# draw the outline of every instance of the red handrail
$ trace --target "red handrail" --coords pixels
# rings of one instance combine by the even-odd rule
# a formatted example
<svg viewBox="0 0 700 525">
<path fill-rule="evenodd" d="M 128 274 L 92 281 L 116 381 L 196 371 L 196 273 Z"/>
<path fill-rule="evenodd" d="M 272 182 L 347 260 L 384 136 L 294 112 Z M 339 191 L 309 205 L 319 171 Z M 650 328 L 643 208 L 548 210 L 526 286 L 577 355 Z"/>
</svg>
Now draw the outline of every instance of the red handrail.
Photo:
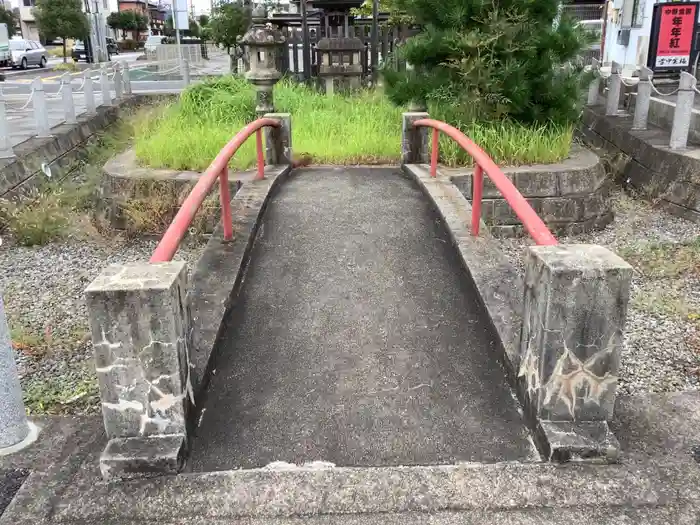
<svg viewBox="0 0 700 525">
<path fill-rule="evenodd" d="M 472 217 L 472 236 L 478 236 L 481 216 L 481 209 L 483 189 L 483 173 L 487 174 L 518 217 L 529 234 L 538 245 L 555 245 L 559 243 L 527 201 L 501 170 L 485 152 L 458 129 L 444 122 L 431 119 L 419 119 L 412 124 L 416 127 L 428 127 L 433 129 L 430 173 L 431 177 L 436 177 L 437 173 L 438 149 L 439 132 L 441 131 L 454 140 L 474 159 L 475 165 L 473 180 Z"/>
<path fill-rule="evenodd" d="M 224 236 L 224 240 L 230 241 L 233 237 L 229 187 L 228 182 L 228 163 L 239 148 L 255 131 L 256 135 L 257 161 L 257 171 L 256 180 L 264 179 L 264 160 L 262 146 L 262 128 L 267 126 L 274 127 L 280 127 L 279 121 L 268 118 L 261 118 L 247 125 L 227 143 L 202 175 L 185 200 L 155 250 L 150 260 L 151 263 L 166 262 L 172 259 L 194 218 L 218 178 L 220 182 L 220 194 L 221 216 Z"/>
</svg>

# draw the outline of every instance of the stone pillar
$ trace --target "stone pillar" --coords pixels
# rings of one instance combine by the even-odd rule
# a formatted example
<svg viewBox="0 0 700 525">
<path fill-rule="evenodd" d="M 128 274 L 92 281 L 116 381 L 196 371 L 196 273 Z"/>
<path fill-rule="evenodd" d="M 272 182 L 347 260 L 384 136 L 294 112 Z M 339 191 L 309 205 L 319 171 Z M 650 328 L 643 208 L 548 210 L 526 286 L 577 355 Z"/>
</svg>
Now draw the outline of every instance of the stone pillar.
<svg viewBox="0 0 700 525">
<path fill-rule="evenodd" d="M 264 128 L 265 142 L 265 157 L 267 165 L 291 165 L 293 159 L 292 152 L 292 139 L 291 114 L 287 113 L 268 113 L 263 117 L 279 120 L 281 125 L 277 128 L 267 127 Z"/>
<path fill-rule="evenodd" d="M 15 157 L 13 150 L 7 115 L 6 104 L 4 96 L 0 92 L 0 158 L 11 158 Z"/>
<path fill-rule="evenodd" d="M 69 73 L 65 73 L 61 78 L 62 98 L 65 120 L 66 124 L 73 124 L 77 122 L 72 88 L 72 77 Z"/>
<path fill-rule="evenodd" d="M 91 76 L 93 71 L 89 69 L 83 73 L 84 79 L 84 96 L 86 108 L 86 115 L 92 115 L 96 113 L 96 106 L 93 81 Z"/>
<path fill-rule="evenodd" d="M 676 104 L 673 117 L 670 141 L 668 146 L 672 149 L 683 149 L 687 146 L 687 142 L 692 116 L 692 110 L 694 102 L 696 80 L 693 76 L 686 72 L 681 72 L 679 83 L 679 89 L 676 100 Z"/>
<path fill-rule="evenodd" d="M 599 69 L 600 65 L 597 59 L 592 59 L 592 69 L 594 76 L 590 84 L 589 85 L 587 101 L 587 105 L 591 106 L 597 104 L 600 87 L 600 71 Z"/>
<path fill-rule="evenodd" d="M 429 118 L 429 114 L 420 112 L 408 112 L 402 114 L 402 164 L 419 164 L 429 162 L 428 149 L 428 128 L 415 128 L 412 123 L 416 121 Z"/>
<path fill-rule="evenodd" d="M 640 71 L 639 82 L 637 86 L 637 93 L 632 128 L 634 130 L 646 130 L 651 97 L 652 93 L 652 82 L 653 74 L 652 70 L 642 65 Z"/>
<path fill-rule="evenodd" d="M 182 64 L 182 73 L 183 83 L 185 87 L 189 86 L 191 82 L 190 77 L 190 71 L 189 62 L 187 59 L 183 59 Z"/>
<path fill-rule="evenodd" d="M 51 137 L 48 115 L 48 110 L 43 82 L 41 78 L 35 78 L 32 82 L 33 97 L 32 102 L 35 121 L 37 128 L 37 137 Z"/>
<path fill-rule="evenodd" d="M 612 61 L 609 90 L 607 95 L 606 106 L 606 110 L 605 112 L 606 116 L 614 116 L 618 114 L 621 88 L 622 83 L 621 78 L 621 73 L 622 69 L 619 63 Z"/>
<path fill-rule="evenodd" d="M 121 66 L 118 62 L 114 67 L 114 77 L 115 97 L 118 102 L 123 98 L 123 90 Z"/>
<path fill-rule="evenodd" d="M 103 64 L 100 69 L 100 84 L 102 96 L 102 105 L 107 106 L 111 106 L 112 104 L 111 93 L 108 75 L 107 76 L 106 66 Z"/>
<path fill-rule="evenodd" d="M 519 386 L 524 395 L 528 411 L 538 422 L 538 436 L 551 459 L 566 460 L 573 458 L 602 458 L 608 461 L 616 461 L 620 446 L 608 427 L 607 421 L 612 420 L 618 377 L 618 369 L 632 273 L 631 266 L 606 248 L 595 245 L 530 246 L 526 255 L 523 321 L 520 344 Z"/>
<path fill-rule="evenodd" d="M 30 430 L 23 401 L 23 397 L 8 327 L 1 294 L 0 296 L 0 454 L 4 448 L 19 444 L 29 436 Z"/>
<path fill-rule="evenodd" d="M 187 285 L 187 271 L 185 262 L 170 262 L 157 264 L 141 263 L 109 266 L 85 290 L 93 342 L 104 424 L 109 441 L 99 461 L 104 478 L 121 478 L 179 471 L 187 445 L 187 417 L 193 399 L 190 378 L 189 340 L 190 332 L 190 312 L 186 303 Z"/>
<path fill-rule="evenodd" d="M 128 63 L 124 61 L 123 68 L 123 73 L 124 91 L 127 96 L 132 94 L 131 82 L 130 77 L 130 68 Z"/>
</svg>

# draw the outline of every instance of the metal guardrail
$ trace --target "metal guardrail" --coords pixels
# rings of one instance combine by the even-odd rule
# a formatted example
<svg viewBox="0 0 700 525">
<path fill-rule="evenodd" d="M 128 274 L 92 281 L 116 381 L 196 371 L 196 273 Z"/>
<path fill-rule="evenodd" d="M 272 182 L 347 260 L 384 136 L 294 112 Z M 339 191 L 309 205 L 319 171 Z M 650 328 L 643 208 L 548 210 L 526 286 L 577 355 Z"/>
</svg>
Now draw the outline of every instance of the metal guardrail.
<svg viewBox="0 0 700 525">
<path fill-rule="evenodd" d="M 647 130 L 648 117 L 651 98 L 653 94 L 662 97 L 668 97 L 675 96 L 675 105 L 669 142 L 669 148 L 674 150 L 686 148 L 692 119 L 692 110 L 696 91 L 700 93 L 696 85 L 696 80 L 694 76 L 686 72 L 681 72 L 678 87 L 668 92 L 661 91 L 653 82 L 653 71 L 643 65 L 640 69 L 639 80 L 636 84 L 637 91 L 632 130 Z M 587 105 L 597 105 L 602 81 L 607 83 L 607 95 L 605 111 L 605 116 L 614 117 L 620 115 L 619 111 L 621 90 L 623 85 L 630 87 L 636 85 L 632 82 L 627 82 L 622 76 L 622 66 L 616 62 L 612 62 L 610 75 L 606 75 L 602 72 L 598 61 L 593 61 L 592 68 L 594 77 L 589 86 Z"/>
</svg>

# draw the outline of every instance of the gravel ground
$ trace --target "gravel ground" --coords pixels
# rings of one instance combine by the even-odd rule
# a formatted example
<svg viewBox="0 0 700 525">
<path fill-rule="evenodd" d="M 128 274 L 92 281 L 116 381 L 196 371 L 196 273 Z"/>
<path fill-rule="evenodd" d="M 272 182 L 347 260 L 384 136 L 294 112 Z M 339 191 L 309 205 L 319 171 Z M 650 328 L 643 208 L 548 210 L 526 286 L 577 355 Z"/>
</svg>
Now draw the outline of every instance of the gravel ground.
<svg viewBox="0 0 700 525">
<path fill-rule="evenodd" d="M 620 372 L 620 391 L 624 393 L 663 392 L 696 389 L 700 386 L 700 295 L 700 248 L 693 254 L 695 270 L 668 277 L 652 275 L 638 263 L 643 262 L 645 250 L 657 243 L 687 243 L 700 237 L 700 225 L 673 216 L 640 199 L 634 199 L 620 191 L 613 196 L 616 215 L 614 222 L 603 230 L 575 236 L 558 238 L 563 243 L 589 243 L 603 245 L 623 255 L 632 250 L 642 255 L 632 263 L 635 267 Z M 532 243 L 525 239 L 502 239 L 502 247 L 513 264 L 523 272 L 523 247 Z M 664 264 L 674 264 L 674 256 L 671 250 Z"/>
<path fill-rule="evenodd" d="M 91 345 L 83 293 L 84 289 L 108 264 L 141 261 L 147 261 L 156 244 L 155 240 L 136 240 L 126 241 L 118 238 L 62 242 L 28 248 L 10 245 L 6 240 L 0 247 L 0 289 L 3 294 L 28 408 L 33 413 L 84 413 L 98 410 L 98 402 Z M 191 270 L 205 245 L 203 241 L 190 240 L 182 245 L 175 258 L 188 261 Z"/>
</svg>

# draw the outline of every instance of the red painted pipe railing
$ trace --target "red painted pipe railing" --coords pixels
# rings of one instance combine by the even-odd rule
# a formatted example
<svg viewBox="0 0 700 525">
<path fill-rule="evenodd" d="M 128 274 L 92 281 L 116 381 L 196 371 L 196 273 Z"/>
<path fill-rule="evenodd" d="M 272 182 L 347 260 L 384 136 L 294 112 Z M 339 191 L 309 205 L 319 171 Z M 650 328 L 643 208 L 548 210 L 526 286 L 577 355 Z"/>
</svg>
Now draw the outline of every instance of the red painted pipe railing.
<svg viewBox="0 0 700 525">
<path fill-rule="evenodd" d="M 279 121 L 268 118 L 261 118 L 247 125 L 226 144 L 206 170 L 185 200 L 155 250 L 150 260 L 151 263 L 164 262 L 170 261 L 174 255 L 197 213 L 218 179 L 220 183 L 220 194 L 221 216 L 224 240 L 230 241 L 233 236 L 229 186 L 228 179 L 228 164 L 230 160 L 243 143 L 254 133 L 256 134 L 257 162 L 257 171 L 256 180 L 264 178 L 264 158 L 262 146 L 262 128 L 267 126 L 274 127 L 280 127 Z"/>
<path fill-rule="evenodd" d="M 430 173 L 431 177 L 437 177 L 437 169 L 439 146 L 439 132 L 443 132 L 457 143 L 473 158 L 475 165 L 473 180 L 472 211 L 472 223 L 471 228 L 473 236 L 478 236 L 481 216 L 481 210 L 483 190 L 483 176 L 485 172 L 521 221 L 529 234 L 538 245 L 554 245 L 558 244 L 557 240 L 527 201 L 501 170 L 485 152 L 459 130 L 441 121 L 430 119 L 422 119 L 414 122 L 414 127 L 427 127 L 433 129 Z"/>
</svg>

